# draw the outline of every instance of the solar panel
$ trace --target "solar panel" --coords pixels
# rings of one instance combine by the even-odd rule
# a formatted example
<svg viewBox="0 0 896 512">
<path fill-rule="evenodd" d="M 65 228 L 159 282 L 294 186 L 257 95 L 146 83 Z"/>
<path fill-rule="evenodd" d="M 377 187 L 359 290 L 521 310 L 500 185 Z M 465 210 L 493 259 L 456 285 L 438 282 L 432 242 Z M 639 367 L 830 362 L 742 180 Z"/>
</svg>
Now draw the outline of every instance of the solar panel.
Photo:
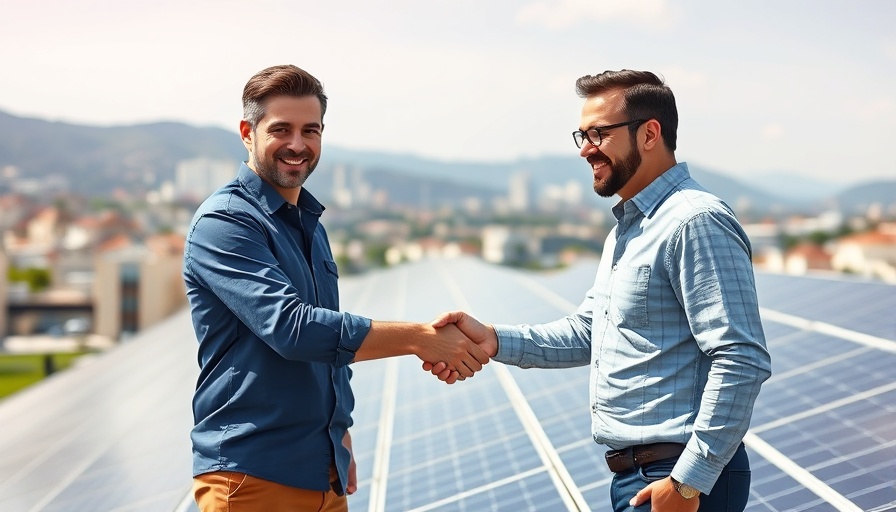
<svg viewBox="0 0 896 512">
<path fill-rule="evenodd" d="M 98 511 L 122 509 L 152 511 L 171 509 L 180 501 L 189 487 L 190 447 L 188 434 L 192 419 L 190 404 L 193 383 L 197 373 L 194 345 L 187 343 L 190 326 L 187 312 L 182 312 L 145 333 L 144 340 L 125 344 L 85 365 L 55 374 L 40 384 L 0 402 L 0 499 L 0 510 L 21 511 L 85 510 Z"/>
<path fill-rule="evenodd" d="M 777 375 L 763 389 L 753 422 L 755 444 L 770 443 L 775 447 L 762 453 L 748 446 L 754 469 L 754 485 L 748 510 L 817 510 L 868 509 L 896 503 L 891 462 L 896 454 L 896 433 L 886 420 L 893 417 L 891 389 L 895 382 L 890 372 L 894 353 L 825 332 L 763 317 Z M 429 273 L 428 291 L 437 280 L 456 303 L 446 307 L 468 309 L 484 320 L 502 323 L 534 323 L 552 320 L 574 309 L 592 282 L 597 264 L 585 262 L 563 273 L 539 274 L 493 267 L 474 260 L 428 263 L 407 270 L 410 282 L 417 283 Z M 603 462 L 603 448 L 591 443 L 587 399 L 588 369 L 552 370 L 524 370 L 512 368 L 511 373 L 590 510 L 607 510 L 610 475 Z M 759 274 L 758 279 L 764 314 L 780 313 L 815 323 L 831 323 L 870 336 L 893 332 L 893 319 L 882 312 L 896 310 L 894 287 L 863 281 L 820 279 Z M 436 495 L 426 496 L 439 504 L 430 510 L 458 510 L 470 494 L 485 493 L 491 498 L 492 488 L 475 482 L 472 489 L 460 490 L 456 483 L 465 480 L 449 469 L 457 462 L 442 455 L 429 471 L 418 465 L 414 472 L 423 475 L 440 475 L 447 483 L 423 478 L 416 489 L 454 487 L 463 498 L 451 503 Z M 444 394 L 433 391 L 432 400 L 441 404 L 486 401 L 481 393 L 468 394 L 460 389 L 470 387 L 475 380 L 450 387 L 454 398 L 447 402 Z M 417 361 L 410 361 L 410 370 L 400 372 L 400 387 L 421 389 L 428 375 L 418 375 Z M 878 301 L 871 313 L 844 306 L 842 300 L 857 301 L 865 292 Z M 423 300 L 406 300 L 407 308 L 401 316 L 425 319 L 434 314 L 421 312 Z M 469 420 L 448 420 L 453 434 L 490 420 L 479 413 L 471 426 Z M 476 450 L 493 456 L 494 465 L 506 467 L 509 462 L 473 439 Z M 787 472 L 781 458 L 804 468 L 796 477 Z M 399 492 L 409 494 L 414 481 L 398 480 Z M 489 471 L 480 459 L 469 469 L 478 473 Z M 450 449 L 453 443 L 436 438 L 431 445 Z M 490 510 L 526 510 L 525 504 L 514 508 L 491 505 Z M 423 406 L 416 418 L 433 413 Z M 472 447 L 467 447 L 456 460 L 463 460 Z M 418 504 L 399 501 L 393 504 L 412 507 Z M 491 404 L 497 415 L 507 409 Z M 496 474 L 496 489 L 505 486 Z M 402 444 L 399 432 L 395 431 L 396 443 Z M 523 475 L 526 467 L 515 461 Z M 566 510 L 570 503 L 564 502 L 559 509 Z M 363 364 L 355 372 L 364 372 Z"/>
<path fill-rule="evenodd" d="M 353 364 L 356 406 L 352 431 L 360 490 L 349 498 L 350 510 L 479 511 L 609 510 L 610 473 L 603 460 L 604 448 L 591 441 L 588 395 L 589 367 L 558 370 L 522 369 L 492 363 L 473 378 L 449 387 L 421 370 L 416 357 Z M 896 287 L 858 279 L 803 277 L 757 273 L 757 283 L 774 373 L 761 392 L 746 441 L 753 471 L 749 511 L 896 510 L 896 376 Z M 86 366 L 61 373 L 0 403 L 0 510 L 196 510 L 190 499 L 189 405 L 196 374 L 195 343 L 186 311 Z M 495 323 L 535 323 L 553 320 L 575 309 L 592 283 L 597 261 L 584 261 L 562 271 L 534 272 L 495 266 L 470 258 L 430 260 L 340 279 L 343 309 L 381 319 L 430 320 L 443 310 L 464 309 Z"/>
<path fill-rule="evenodd" d="M 840 275 L 820 277 L 807 277 L 765 273 L 758 273 L 757 278 L 760 304 L 769 309 L 814 321 L 829 323 L 870 335 L 883 337 L 892 340 L 896 339 L 896 324 L 893 313 L 896 309 L 896 293 L 893 285 Z"/>
</svg>

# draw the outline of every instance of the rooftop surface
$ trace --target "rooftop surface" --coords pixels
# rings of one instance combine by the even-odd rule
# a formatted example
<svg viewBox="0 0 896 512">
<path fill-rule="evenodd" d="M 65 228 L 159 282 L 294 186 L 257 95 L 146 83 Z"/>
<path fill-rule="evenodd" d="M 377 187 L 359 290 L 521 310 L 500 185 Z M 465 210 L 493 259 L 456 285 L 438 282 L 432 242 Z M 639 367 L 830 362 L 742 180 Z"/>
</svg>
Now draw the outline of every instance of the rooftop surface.
<svg viewBox="0 0 896 512">
<path fill-rule="evenodd" d="M 420 369 L 417 358 L 407 357 L 354 364 L 355 422 L 352 431 L 360 488 L 349 500 L 352 511 L 521 511 L 608 510 L 610 474 L 603 460 L 604 448 L 591 441 L 588 396 L 588 367 L 560 370 L 520 369 L 492 363 L 472 379 L 448 387 Z M 774 376 L 763 386 L 746 442 L 754 471 L 749 511 L 895 511 L 896 502 L 896 286 L 845 278 L 801 277 L 757 273 L 763 321 L 773 361 Z M 190 402 L 198 368 L 188 311 L 183 311 L 88 363 L 58 374 L 0 403 L 0 511 L 191 511 Z M 585 261 L 562 271 L 538 273 L 493 266 L 476 259 L 425 260 L 339 280 L 343 309 L 378 319 L 428 321 L 444 310 L 464 309 L 491 323 L 536 323 L 556 319 L 574 310 L 593 281 L 597 261 Z"/>
</svg>

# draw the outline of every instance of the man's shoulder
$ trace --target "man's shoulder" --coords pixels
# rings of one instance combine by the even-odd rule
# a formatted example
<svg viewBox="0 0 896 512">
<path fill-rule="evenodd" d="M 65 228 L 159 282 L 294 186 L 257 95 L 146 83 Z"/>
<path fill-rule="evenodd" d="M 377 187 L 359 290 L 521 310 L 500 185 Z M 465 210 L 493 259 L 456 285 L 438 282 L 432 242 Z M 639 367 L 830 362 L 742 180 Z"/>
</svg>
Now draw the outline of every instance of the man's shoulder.
<svg viewBox="0 0 896 512">
<path fill-rule="evenodd" d="M 243 211 L 249 213 L 260 213 L 261 208 L 257 201 L 252 198 L 240 185 L 238 181 L 234 180 L 213 193 L 200 204 L 196 211 L 196 218 L 208 213 L 217 212 L 233 213 Z"/>
<path fill-rule="evenodd" d="M 731 215 L 734 213 L 724 200 L 715 194 L 706 189 L 692 178 L 689 178 L 679 183 L 667 201 L 670 207 L 689 209 L 695 213 L 703 211 L 709 211 L 716 212 L 727 215 Z"/>
<path fill-rule="evenodd" d="M 231 183 L 223 187 L 204 200 L 194 213 L 188 233 L 186 242 L 189 246 L 197 236 L 217 238 L 223 236 L 232 236 L 238 232 L 243 232 L 247 227 L 252 231 L 265 231 L 270 223 L 270 217 L 262 206 L 235 183 Z"/>
</svg>

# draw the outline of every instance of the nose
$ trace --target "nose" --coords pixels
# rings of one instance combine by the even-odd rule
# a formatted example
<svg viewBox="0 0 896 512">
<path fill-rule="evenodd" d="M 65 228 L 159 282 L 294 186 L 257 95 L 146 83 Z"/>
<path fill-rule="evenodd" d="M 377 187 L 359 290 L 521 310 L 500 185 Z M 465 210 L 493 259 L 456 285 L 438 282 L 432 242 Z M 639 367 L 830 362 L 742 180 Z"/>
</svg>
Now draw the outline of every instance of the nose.
<svg viewBox="0 0 896 512">
<path fill-rule="evenodd" d="M 300 152 L 305 149 L 306 145 L 304 137 L 302 131 L 295 131 L 289 141 L 287 145 L 288 148 L 296 152 Z"/>
<path fill-rule="evenodd" d="M 586 158 L 591 155 L 598 151 L 599 151 L 597 147 L 593 145 L 589 140 L 585 140 L 582 145 L 580 149 L 580 157 Z"/>
</svg>

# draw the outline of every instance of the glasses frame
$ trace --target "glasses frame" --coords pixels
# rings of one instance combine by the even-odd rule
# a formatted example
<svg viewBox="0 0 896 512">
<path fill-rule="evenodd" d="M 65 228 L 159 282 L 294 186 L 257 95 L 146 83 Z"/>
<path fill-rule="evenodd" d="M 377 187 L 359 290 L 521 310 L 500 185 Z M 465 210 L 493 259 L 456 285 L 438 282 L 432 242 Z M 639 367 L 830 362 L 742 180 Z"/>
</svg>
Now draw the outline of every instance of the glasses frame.
<svg viewBox="0 0 896 512">
<path fill-rule="evenodd" d="M 602 143 L 602 132 L 619 127 L 627 126 L 638 123 L 639 126 L 650 119 L 637 119 L 609 125 L 591 127 L 585 130 L 576 130 L 572 132 L 572 135 L 577 148 L 581 149 L 585 142 L 586 141 L 595 147 L 599 147 Z M 588 132 L 596 132 L 598 139 L 596 144 L 588 134 Z"/>
</svg>

